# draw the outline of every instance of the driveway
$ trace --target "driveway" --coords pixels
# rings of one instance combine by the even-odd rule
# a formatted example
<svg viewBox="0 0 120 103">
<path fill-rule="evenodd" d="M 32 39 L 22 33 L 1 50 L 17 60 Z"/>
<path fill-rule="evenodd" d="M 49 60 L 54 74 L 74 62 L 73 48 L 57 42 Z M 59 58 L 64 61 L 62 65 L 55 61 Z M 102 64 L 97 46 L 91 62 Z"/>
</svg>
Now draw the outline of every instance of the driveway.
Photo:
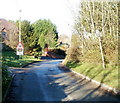
<svg viewBox="0 0 120 103">
<path fill-rule="evenodd" d="M 73 73 L 69 72 L 62 71 L 62 70 L 58 68 L 58 64 L 63 61 L 60 59 L 48 59 L 45 61 L 41 62 L 37 62 L 29 65 L 25 68 L 17 69 L 13 70 L 15 73 L 16 74 L 11 85 L 6 101 L 13 101 L 11 102 L 18 101 L 31 101 L 37 101 L 41 102 L 54 101 L 102 101 L 118 101 L 117 99 L 105 93 L 96 85 L 80 77 L 73 75 Z"/>
</svg>

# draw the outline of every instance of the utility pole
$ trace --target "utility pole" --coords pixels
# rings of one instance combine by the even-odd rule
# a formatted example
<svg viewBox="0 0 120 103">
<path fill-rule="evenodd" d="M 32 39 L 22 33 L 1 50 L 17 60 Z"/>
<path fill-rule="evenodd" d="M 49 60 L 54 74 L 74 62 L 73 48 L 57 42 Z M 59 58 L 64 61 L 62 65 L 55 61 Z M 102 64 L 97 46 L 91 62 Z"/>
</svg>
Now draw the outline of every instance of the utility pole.
<svg viewBox="0 0 120 103">
<path fill-rule="evenodd" d="M 19 10 L 20 17 L 19 20 L 19 42 L 21 42 L 21 14 L 22 10 Z"/>
<path fill-rule="evenodd" d="M 105 61 L 103 53 L 102 43 L 101 38 L 102 34 L 97 30 L 96 31 L 96 35 L 98 36 L 100 48 L 102 60 L 103 67 L 105 70 Z"/>
<path fill-rule="evenodd" d="M 19 16 L 20 14 L 19 23 L 19 43 L 21 43 L 21 14 L 22 10 L 19 10 Z M 19 59 L 21 59 L 21 55 L 19 55 Z M 21 61 L 20 64 L 21 66 Z"/>
<path fill-rule="evenodd" d="M 104 70 L 105 68 L 105 62 L 103 52 L 102 46 L 101 37 L 97 37 L 99 38 L 100 49 L 102 58 L 103 66 Z"/>
<path fill-rule="evenodd" d="M 23 55 L 24 48 L 22 44 L 21 37 L 21 14 L 22 10 L 19 10 L 19 16 L 20 14 L 19 21 L 19 42 L 16 49 L 17 49 L 17 55 L 19 55 L 19 59 L 21 59 L 22 58 L 21 55 Z M 21 66 L 21 61 L 20 64 Z M 21 60 L 19 60 L 19 61 L 20 61 Z"/>
</svg>

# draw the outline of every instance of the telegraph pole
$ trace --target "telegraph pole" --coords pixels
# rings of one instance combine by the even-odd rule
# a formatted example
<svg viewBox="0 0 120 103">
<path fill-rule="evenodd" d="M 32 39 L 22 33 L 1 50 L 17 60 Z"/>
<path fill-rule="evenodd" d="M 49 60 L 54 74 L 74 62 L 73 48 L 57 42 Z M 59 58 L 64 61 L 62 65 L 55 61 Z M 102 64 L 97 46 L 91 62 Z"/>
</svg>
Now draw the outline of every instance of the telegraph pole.
<svg viewBox="0 0 120 103">
<path fill-rule="evenodd" d="M 21 37 L 21 14 L 22 10 L 19 10 L 19 17 L 20 15 L 19 20 L 19 42 L 17 46 L 17 55 L 19 55 L 19 62 L 21 58 L 21 55 L 23 55 L 23 52 L 24 48 L 22 44 Z M 21 66 L 21 61 L 20 64 Z"/>
<path fill-rule="evenodd" d="M 19 18 L 19 44 L 21 41 L 21 14 L 22 10 L 20 8 L 19 13 L 20 17 Z M 19 59 L 21 59 L 21 56 L 19 54 Z M 20 64 L 21 66 L 21 61 Z"/>
<path fill-rule="evenodd" d="M 105 62 L 103 52 L 102 46 L 101 37 L 97 37 L 99 38 L 99 42 L 101 54 L 102 57 L 103 67 L 105 70 Z"/>
<path fill-rule="evenodd" d="M 101 53 L 102 59 L 103 68 L 105 69 L 106 68 L 105 65 L 105 59 L 103 53 L 102 43 L 101 38 L 102 34 L 98 31 L 100 30 L 96 30 L 96 34 L 99 40 L 100 49 Z"/>
<path fill-rule="evenodd" d="M 22 10 L 19 10 L 20 17 L 19 20 L 19 42 L 21 42 L 21 14 Z"/>
</svg>

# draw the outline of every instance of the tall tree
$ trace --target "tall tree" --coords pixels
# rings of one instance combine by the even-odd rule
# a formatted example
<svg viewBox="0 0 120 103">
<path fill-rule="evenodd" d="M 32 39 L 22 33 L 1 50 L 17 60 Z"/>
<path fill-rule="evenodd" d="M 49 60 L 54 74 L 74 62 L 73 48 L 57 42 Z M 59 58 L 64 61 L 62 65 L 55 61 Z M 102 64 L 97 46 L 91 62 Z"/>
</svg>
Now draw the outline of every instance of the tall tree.
<svg viewBox="0 0 120 103">
<path fill-rule="evenodd" d="M 29 21 L 25 20 L 24 20 L 22 21 L 21 22 L 21 34 L 22 44 L 23 42 L 25 52 L 28 52 L 30 50 L 32 41 L 33 40 L 32 35 L 33 37 L 33 28 Z M 19 25 L 19 21 L 16 22 L 17 26 Z"/>
<path fill-rule="evenodd" d="M 103 61 L 102 60 L 100 53 L 99 44 L 99 40 L 96 34 L 96 31 L 98 31 L 102 34 L 101 41 L 103 49 L 104 56 L 105 58 L 105 62 L 107 63 L 111 63 L 116 64 L 117 62 L 117 51 L 118 45 L 117 47 L 118 37 L 118 2 L 106 2 L 102 0 L 102 2 L 80 2 L 79 12 L 77 16 L 75 18 L 74 30 L 74 34 L 77 34 L 79 39 L 79 45 L 83 48 L 81 49 L 77 49 L 78 51 L 82 51 L 83 56 L 79 55 L 78 56 L 81 60 L 82 61 L 99 62 Z M 76 39 L 75 37 L 73 41 L 76 41 Z M 75 47 L 75 45 L 72 46 Z"/>
<path fill-rule="evenodd" d="M 35 41 L 36 43 L 37 41 L 37 45 L 38 44 L 43 48 L 45 47 L 43 46 L 47 43 L 50 47 L 55 47 L 57 39 L 58 39 L 58 35 L 56 26 L 49 20 L 44 20 L 46 19 L 42 20 L 39 20 L 32 24 L 34 28 L 34 37 L 36 38 Z"/>
<path fill-rule="evenodd" d="M 23 44 L 26 52 L 27 51 L 30 49 L 31 39 L 33 38 L 31 38 L 33 34 L 33 29 L 29 21 L 25 20 L 21 22 L 21 32 L 22 36 L 21 34 L 22 37 L 21 37 L 23 41 Z"/>
</svg>

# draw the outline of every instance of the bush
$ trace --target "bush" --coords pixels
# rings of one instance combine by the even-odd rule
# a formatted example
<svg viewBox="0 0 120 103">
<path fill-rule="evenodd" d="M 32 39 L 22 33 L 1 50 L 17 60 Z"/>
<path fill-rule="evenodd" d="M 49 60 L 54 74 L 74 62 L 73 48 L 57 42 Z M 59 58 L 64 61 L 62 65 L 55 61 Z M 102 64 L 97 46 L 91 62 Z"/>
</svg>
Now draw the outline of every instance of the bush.
<svg viewBox="0 0 120 103">
<path fill-rule="evenodd" d="M 3 98 L 5 94 L 9 84 L 12 78 L 10 75 L 10 73 L 7 69 L 8 67 L 5 62 L 6 61 L 3 61 L 2 70 L 2 92 Z"/>
<path fill-rule="evenodd" d="M 61 55 L 65 57 L 66 55 L 65 51 L 60 49 L 54 49 L 53 52 L 58 55 Z"/>
<path fill-rule="evenodd" d="M 14 51 L 12 48 L 4 43 L 2 43 L 2 51 Z"/>
</svg>

